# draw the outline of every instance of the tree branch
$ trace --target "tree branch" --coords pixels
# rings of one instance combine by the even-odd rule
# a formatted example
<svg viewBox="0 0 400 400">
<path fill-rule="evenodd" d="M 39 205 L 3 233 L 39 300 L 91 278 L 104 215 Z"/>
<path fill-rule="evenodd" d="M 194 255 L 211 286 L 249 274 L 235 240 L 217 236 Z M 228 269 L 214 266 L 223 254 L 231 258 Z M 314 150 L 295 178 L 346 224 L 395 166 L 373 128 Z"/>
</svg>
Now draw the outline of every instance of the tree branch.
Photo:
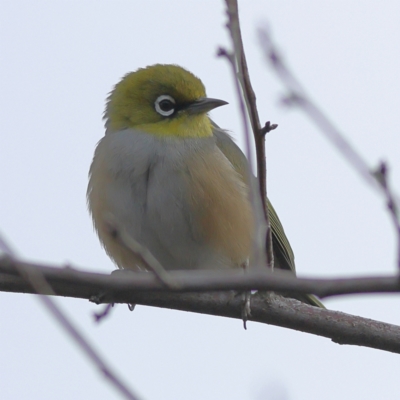
<svg viewBox="0 0 400 400">
<path fill-rule="evenodd" d="M 381 163 L 376 170 L 372 169 L 361 155 L 310 98 L 300 83 L 285 63 L 275 45 L 269 32 L 265 29 L 258 29 L 259 40 L 266 59 L 278 76 L 287 90 L 289 94 L 284 98 L 285 104 L 298 107 L 317 125 L 320 130 L 331 143 L 342 155 L 363 180 L 382 194 L 385 199 L 388 211 L 395 227 L 397 239 L 397 264 L 398 270 L 400 273 L 400 215 L 398 211 L 400 207 L 400 200 L 388 184 L 387 175 L 387 167 L 385 163 Z"/>
<path fill-rule="evenodd" d="M 21 291 L 27 293 L 37 294 L 39 300 L 45 308 L 59 324 L 62 328 L 81 350 L 82 352 L 108 381 L 125 399 L 132 400 L 139 400 L 139 397 L 131 390 L 98 352 L 73 323 L 50 296 L 57 295 L 53 288 L 51 281 L 46 278 L 41 268 L 34 267 L 30 264 L 15 261 L 16 254 L 0 235 L 0 250 L 5 251 L 7 255 L 0 258 L 0 263 L 7 272 L 7 270 L 16 276 L 24 285 L 28 287 L 28 291 Z M 0 274 L 0 287 L 2 287 L 4 282 L 8 281 L 11 275 L 4 275 Z"/>
<path fill-rule="evenodd" d="M 179 284 L 179 289 L 168 289 L 153 273 L 127 271 L 123 270 L 111 275 L 83 272 L 68 267 L 58 268 L 37 265 L 2 257 L 0 261 L 0 291 L 27 293 L 36 293 L 30 284 L 19 276 L 15 264 L 40 272 L 51 287 L 54 294 L 60 296 L 90 299 L 98 303 L 126 303 L 146 305 L 241 319 L 242 299 L 228 289 L 245 290 L 258 289 L 279 291 L 293 294 L 311 293 L 323 296 L 348 293 L 400 292 L 400 283 L 397 277 L 356 278 L 350 279 L 300 279 L 279 271 L 262 273 L 253 271 L 244 274 L 233 271 L 171 271 L 172 278 Z M 270 324 L 330 338 L 336 343 L 358 345 L 400 353 L 400 327 L 393 325 L 329 310 L 321 309 L 304 304 L 295 300 L 263 292 L 252 295 L 252 312 L 251 321 Z M 204 293 L 188 293 L 188 291 L 208 291 Z M 177 290 L 184 293 L 172 293 Z M 218 289 L 225 291 L 214 292 Z"/>
<path fill-rule="evenodd" d="M 233 53 L 235 57 L 238 71 L 236 75 L 236 67 L 233 61 L 233 57 L 229 57 L 229 52 L 221 48 L 218 54 L 226 56 L 231 63 L 235 73 L 235 77 L 240 83 L 246 104 L 247 112 L 251 122 L 256 149 L 257 161 L 257 174 L 261 199 L 266 225 L 266 241 L 265 245 L 268 265 L 273 269 L 274 263 L 272 236 L 267 203 L 267 183 L 266 176 L 267 172 L 265 146 L 265 135 L 267 131 L 275 129 L 278 125 L 270 125 L 268 121 L 262 129 L 257 109 L 255 92 L 252 87 L 247 64 L 241 32 L 238 11 L 238 5 L 237 0 L 225 0 L 227 9 L 228 21 L 227 27 L 231 35 L 233 47 Z M 249 161 L 252 166 L 250 139 L 247 129 L 247 120 L 244 111 L 242 111 L 246 143 Z M 242 97 L 240 92 L 238 92 L 239 102 L 242 108 Z"/>
<path fill-rule="evenodd" d="M 298 278 L 289 272 L 278 270 L 271 272 L 267 270 L 254 269 L 245 274 L 239 270 L 191 270 L 170 271 L 171 278 L 175 283 L 173 287 L 168 287 L 150 272 L 137 272 L 129 270 L 116 270 L 111 275 L 98 273 L 80 271 L 69 266 L 64 268 L 34 264 L 3 257 L 0 261 L 0 291 L 35 293 L 31 286 L 19 273 L 20 269 L 30 270 L 32 274 L 41 275 L 48 283 L 57 288 L 56 295 L 64 294 L 69 297 L 87 298 L 102 291 L 111 291 L 182 292 L 199 292 L 219 290 L 257 290 L 281 292 L 292 295 L 305 294 L 314 294 L 322 298 L 340 295 L 351 294 L 380 293 L 400 293 L 400 281 L 398 276 L 383 276 L 352 278 L 322 279 L 308 278 Z M 54 294 L 50 288 L 48 292 L 44 291 L 40 294 Z"/>
</svg>

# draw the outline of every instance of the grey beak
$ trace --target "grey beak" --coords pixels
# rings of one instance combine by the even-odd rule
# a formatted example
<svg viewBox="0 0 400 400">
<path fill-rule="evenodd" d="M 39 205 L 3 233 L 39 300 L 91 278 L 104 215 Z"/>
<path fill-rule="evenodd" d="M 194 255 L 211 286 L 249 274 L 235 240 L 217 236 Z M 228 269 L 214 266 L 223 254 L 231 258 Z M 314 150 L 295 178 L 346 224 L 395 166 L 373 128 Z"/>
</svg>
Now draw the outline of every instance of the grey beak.
<svg viewBox="0 0 400 400">
<path fill-rule="evenodd" d="M 227 102 L 222 100 L 212 98 L 208 98 L 204 97 L 206 98 L 201 98 L 192 103 L 188 106 L 186 108 L 187 111 L 192 114 L 197 114 L 206 113 L 211 110 L 218 107 L 228 104 Z"/>
</svg>

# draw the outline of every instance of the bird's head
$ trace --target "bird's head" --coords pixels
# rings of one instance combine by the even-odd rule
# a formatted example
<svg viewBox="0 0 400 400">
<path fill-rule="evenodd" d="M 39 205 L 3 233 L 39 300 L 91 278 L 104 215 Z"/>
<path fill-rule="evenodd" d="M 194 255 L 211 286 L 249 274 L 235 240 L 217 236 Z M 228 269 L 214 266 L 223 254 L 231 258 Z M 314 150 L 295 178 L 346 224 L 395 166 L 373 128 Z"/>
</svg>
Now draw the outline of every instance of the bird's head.
<svg viewBox="0 0 400 400">
<path fill-rule="evenodd" d="M 134 128 L 149 133 L 161 136 L 183 137 L 206 137 L 212 135 L 211 124 L 206 112 L 228 103 L 224 101 L 206 97 L 205 87 L 199 78 L 183 68 L 175 65 L 167 65 L 157 64 L 126 74 L 109 95 L 105 112 L 106 127 L 109 133 L 128 128 Z"/>
</svg>

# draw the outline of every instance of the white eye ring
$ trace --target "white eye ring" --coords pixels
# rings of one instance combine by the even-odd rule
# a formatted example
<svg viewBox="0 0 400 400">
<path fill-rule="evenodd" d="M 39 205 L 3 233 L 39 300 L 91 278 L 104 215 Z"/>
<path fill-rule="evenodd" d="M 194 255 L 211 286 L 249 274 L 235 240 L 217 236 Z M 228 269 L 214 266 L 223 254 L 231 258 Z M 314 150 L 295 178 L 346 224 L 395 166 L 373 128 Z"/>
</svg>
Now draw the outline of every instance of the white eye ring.
<svg viewBox="0 0 400 400">
<path fill-rule="evenodd" d="M 167 95 L 160 95 L 156 100 L 154 104 L 155 104 L 155 109 L 160 115 L 164 116 L 168 116 L 172 115 L 175 111 L 175 106 L 176 102 L 175 101 L 171 96 Z"/>
</svg>

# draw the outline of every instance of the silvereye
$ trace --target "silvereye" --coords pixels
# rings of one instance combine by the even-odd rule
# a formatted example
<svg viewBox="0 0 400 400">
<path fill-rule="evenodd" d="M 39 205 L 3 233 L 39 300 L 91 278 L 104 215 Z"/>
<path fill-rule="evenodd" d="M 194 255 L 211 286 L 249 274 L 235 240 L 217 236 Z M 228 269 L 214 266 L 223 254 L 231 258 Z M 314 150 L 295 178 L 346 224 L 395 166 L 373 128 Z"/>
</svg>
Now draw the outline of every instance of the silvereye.
<svg viewBox="0 0 400 400">
<path fill-rule="evenodd" d="M 247 159 L 228 134 L 211 121 L 206 112 L 228 103 L 221 100 L 207 98 L 204 85 L 196 76 L 179 66 L 157 64 L 127 74 L 113 89 L 108 98 L 104 117 L 106 130 L 105 135 L 98 143 L 89 173 L 88 202 L 95 228 L 106 251 L 119 268 L 140 270 L 145 268 L 140 258 L 113 237 L 107 224 L 107 216 L 111 216 L 136 242 L 151 252 L 166 270 L 194 269 L 235 268 L 242 266 L 252 258 L 255 229 L 255 219 L 249 194 L 251 176 Z M 268 206 L 272 232 L 275 267 L 295 272 L 294 255 L 275 210 L 268 200 Z M 320 302 L 312 296 L 305 296 L 301 299 L 313 305 L 322 306 Z"/>
</svg>

